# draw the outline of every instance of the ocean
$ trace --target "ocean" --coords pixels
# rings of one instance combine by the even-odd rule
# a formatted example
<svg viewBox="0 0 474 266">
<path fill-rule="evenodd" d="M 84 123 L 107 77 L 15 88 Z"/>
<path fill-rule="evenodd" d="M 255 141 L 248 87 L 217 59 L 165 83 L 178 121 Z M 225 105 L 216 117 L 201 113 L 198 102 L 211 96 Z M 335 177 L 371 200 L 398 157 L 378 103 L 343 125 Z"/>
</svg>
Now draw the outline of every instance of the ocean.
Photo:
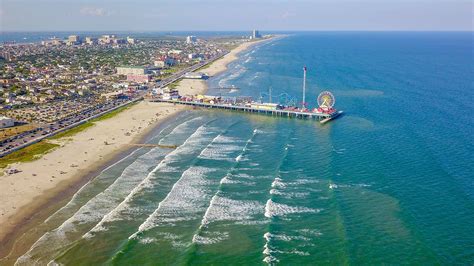
<svg viewBox="0 0 474 266">
<path fill-rule="evenodd" d="M 54 262 L 67 265 L 267 265 L 326 265 L 423 264 L 472 265 L 474 261 L 474 185 L 473 96 L 473 32 L 302 32 L 275 39 L 242 53 L 226 72 L 208 80 L 210 87 L 231 86 L 238 88 L 230 91 L 210 90 L 208 94 L 269 99 L 268 90 L 272 90 L 272 101 L 300 103 L 301 99 L 303 67 L 308 67 L 307 102 L 313 108 L 316 104 L 316 97 L 323 90 L 330 90 L 336 97 L 336 108 L 344 110 L 345 115 L 325 125 L 312 121 L 230 112 L 192 110 L 181 114 L 161 127 L 148 142 L 180 146 L 174 150 L 158 148 L 140 148 L 106 169 L 74 195 L 72 199 L 37 228 L 48 231 L 17 261 L 18 265 Z"/>
</svg>

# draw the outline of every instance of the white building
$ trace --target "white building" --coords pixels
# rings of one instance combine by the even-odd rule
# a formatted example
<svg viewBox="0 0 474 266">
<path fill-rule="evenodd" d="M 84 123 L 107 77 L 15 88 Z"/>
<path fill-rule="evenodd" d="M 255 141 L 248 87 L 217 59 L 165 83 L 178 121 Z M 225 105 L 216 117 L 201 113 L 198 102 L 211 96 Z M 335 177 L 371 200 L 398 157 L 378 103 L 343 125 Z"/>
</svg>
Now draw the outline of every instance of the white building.
<svg viewBox="0 0 474 266">
<path fill-rule="evenodd" d="M 14 120 L 11 118 L 6 117 L 4 116 L 0 116 L 0 128 L 5 128 L 14 126 Z"/>
<path fill-rule="evenodd" d="M 167 100 L 176 100 L 180 98 L 180 97 L 179 93 L 177 89 L 169 88 L 170 87 L 166 87 L 162 89 L 162 99 Z"/>
<path fill-rule="evenodd" d="M 97 43 L 97 39 L 95 38 L 90 37 L 86 37 L 85 39 L 85 43 L 89 45 L 92 45 Z"/>
<path fill-rule="evenodd" d="M 77 35 L 71 35 L 68 37 L 67 44 L 70 45 L 76 45 L 81 43 L 81 40 L 79 36 Z"/>
<path fill-rule="evenodd" d="M 166 64 L 165 65 L 165 61 L 161 60 L 156 60 L 155 59 L 154 64 L 155 67 L 164 68 Z"/>
<path fill-rule="evenodd" d="M 186 43 L 188 44 L 192 44 L 197 42 L 197 40 L 196 36 L 187 36 L 186 39 Z"/>
<path fill-rule="evenodd" d="M 131 38 L 132 37 L 127 37 L 127 42 L 130 44 L 135 44 L 135 39 Z"/>
<path fill-rule="evenodd" d="M 122 75 L 142 75 L 146 74 L 147 70 L 143 67 L 138 67 L 132 66 L 130 67 L 116 67 L 117 74 Z"/>
</svg>

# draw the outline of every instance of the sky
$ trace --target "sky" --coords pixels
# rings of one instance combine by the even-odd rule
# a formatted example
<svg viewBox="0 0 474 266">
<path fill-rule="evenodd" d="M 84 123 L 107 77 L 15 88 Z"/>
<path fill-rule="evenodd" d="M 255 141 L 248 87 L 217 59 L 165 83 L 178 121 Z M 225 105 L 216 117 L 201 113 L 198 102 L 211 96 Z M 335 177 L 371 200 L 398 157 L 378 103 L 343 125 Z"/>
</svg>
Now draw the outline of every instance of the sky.
<svg viewBox="0 0 474 266">
<path fill-rule="evenodd" d="M 473 1 L 469 0 L 205 0 L 201 1 L 197 0 L 0 0 L 0 31 L 7 31 L 187 31 L 238 31 L 251 29 L 288 31 L 295 30 L 364 30 L 384 31 L 403 30 L 428 31 L 473 30 Z"/>
</svg>

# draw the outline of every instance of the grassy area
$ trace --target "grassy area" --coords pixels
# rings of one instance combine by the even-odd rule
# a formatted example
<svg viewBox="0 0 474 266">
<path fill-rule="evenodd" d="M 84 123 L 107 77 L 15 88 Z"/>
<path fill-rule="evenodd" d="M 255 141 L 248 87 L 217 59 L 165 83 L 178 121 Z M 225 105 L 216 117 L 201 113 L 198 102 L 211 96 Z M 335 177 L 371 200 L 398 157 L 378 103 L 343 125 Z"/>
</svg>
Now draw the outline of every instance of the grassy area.
<svg viewBox="0 0 474 266">
<path fill-rule="evenodd" d="M 44 154 L 59 146 L 60 145 L 51 143 L 45 141 L 41 141 L 31 145 L 22 149 L 9 154 L 1 158 L 0 159 L 0 168 L 4 168 L 8 166 L 8 165 L 12 163 L 23 162 L 27 162 L 35 160 L 39 158 Z"/>
<path fill-rule="evenodd" d="M 10 164 L 20 162 L 25 162 L 32 161 L 39 158 L 44 154 L 48 152 L 54 148 L 60 146 L 57 144 L 51 143 L 46 140 L 44 140 L 34 144 L 0 158 L 0 169 L 6 167 Z M 70 137 L 95 125 L 94 121 L 96 122 L 111 118 L 117 115 L 121 112 L 130 108 L 137 103 L 133 103 L 119 108 L 113 111 L 91 120 L 87 122 L 65 131 L 48 138 L 52 140 L 61 138 Z"/>
<path fill-rule="evenodd" d="M 173 82 L 168 85 L 169 88 L 173 89 L 177 88 L 177 87 L 182 80 L 182 78 L 179 79 Z"/>
<path fill-rule="evenodd" d="M 195 72 L 199 72 L 203 70 L 207 69 L 213 64 L 211 63 L 208 64 L 203 66 L 197 69 Z"/>
</svg>

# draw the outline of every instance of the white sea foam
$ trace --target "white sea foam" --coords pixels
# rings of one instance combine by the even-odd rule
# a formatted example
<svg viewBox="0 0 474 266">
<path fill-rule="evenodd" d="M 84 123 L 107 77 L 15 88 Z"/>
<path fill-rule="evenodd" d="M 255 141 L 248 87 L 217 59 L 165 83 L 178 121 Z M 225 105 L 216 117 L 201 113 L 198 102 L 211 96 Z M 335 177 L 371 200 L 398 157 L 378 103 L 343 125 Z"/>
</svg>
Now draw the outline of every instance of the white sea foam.
<svg viewBox="0 0 474 266">
<path fill-rule="evenodd" d="M 153 149 L 140 157 L 126 168 L 122 173 L 111 185 L 84 204 L 81 208 L 54 230 L 47 232 L 36 241 L 27 253 L 26 253 L 17 260 L 17 265 L 26 264 L 30 264 L 31 260 L 34 256 L 43 261 L 47 261 L 53 257 L 65 246 L 72 242 L 75 239 L 68 232 L 77 232 L 77 226 L 84 224 L 92 224 L 101 220 L 104 215 L 112 210 L 116 204 L 120 203 L 120 199 L 129 194 L 131 190 L 141 182 L 147 174 L 148 165 L 152 159 L 162 155 L 163 151 L 159 149 Z"/>
<path fill-rule="evenodd" d="M 267 256 L 263 259 L 263 263 L 264 262 L 268 264 L 276 263 L 280 261 L 275 258 L 276 257 L 271 256 Z"/>
<path fill-rule="evenodd" d="M 92 179 L 89 181 L 80 188 L 73 196 L 69 202 L 54 213 L 45 220 L 44 223 L 48 223 L 48 222 L 56 217 L 56 215 L 69 208 L 77 202 L 77 198 L 81 195 L 84 190 L 90 183 L 90 182 L 95 179 Z M 134 151 L 128 155 L 101 171 L 101 173 L 96 177 L 98 178 L 108 170 L 112 167 L 116 166 L 117 165 L 132 156 L 141 149 L 141 148 Z"/>
<path fill-rule="evenodd" d="M 240 65 L 238 65 L 234 68 L 234 72 L 233 72 L 230 74 L 221 79 L 218 83 L 219 87 L 228 87 L 232 85 L 229 82 L 241 76 L 247 69 L 244 67 Z"/>
<path fill-rule="evenodd" d="M 232 139 L 228 137 L 220 137 L 220 139 L 216 139 L 207 149 L 203 150 L 199 156 L 200 159 L 225 160 L 223 161 L 234 161 L 235 159 L 231 157 L 233 153 L 242 149 L 239 145 L 236 145 L 237 141 L 231 141 Z"/>
<path fill-rule="evenodd" d="M 192 166 L 184 172 L 179 181 L 177 181 L 171 192 L 167 196 L 160 204 L 156 212 L 148 222 L 141 225 L 139 229 L 141 231 L 148 230 L 161 224 L 167 224 L 171 225 L 176 222 L 192 219 L 196 218 L 194 214 L 202 204 L 203 199 L 207 192 L 205 186 L 210 183 L 203 176 L 215 170 L 211 168 Z"/>
<path fill-rule="evenodd" d="M 228 198 L 215 195 L 212 200 L 211 206 L 203 219 L 203 224 L 208 224 L 213 222 L 222 221 L 248 221 L 254 219 L 255 215 L 260 214 L 263 208 L 263 205 L 257 201 L 243 200 L 236 200 Z"/>
<path fill-rule="evenodd" d="M 305 198 L 309 196 L 311 194 L 308 192 L 286 192 L 276 189 L 271 189 L 270 192 L 270 194 L 274 195 L 278 195 L 288 199 L 303 198 Z"/>
<path fill-rule="evenodd" d="M 270 192 L 270 194 L 275 195 L 281 195 L 284 193 L 279 191 L 280 190 L 275 189 L 271 189 Z"/>
<path fill-rule="evenodd" d="M 175 173 L 180 171 L 180 168 L 175 166 L 171 166 L 167 164 L 170 162 L 164 164 L 162 165 L 164 166 L 160 167 L 159 172 L 162 173 Z"/>
<path fill-rule="evenodd" d="M 249 180 L 250 178 L 251 180 L 255 179 L 255 177 L 245 173 L 236 173 L 238 174 L 234 174 L 233 177 L 237 177 L 236 178 Z"/>
<path fill-rule="evenodd" d="M 139 241 L 140 243 L 145 245 L 148 244 L 155 242 L 156 242 L 156 239 L 155 238 L 147 237 L 145 238 L 141 238 Z"/>
<path fill-rule="evenodd" d="M 276 177 L 272 183 L 271 186 L 273 188 L 285 188 L 286 186 L 282 181 L 282 179 L 278 177 Z"/>
<path fill-rule="evenodd" d="M 289 185 L 300 185 L 311 184 L 320 183 L 320 180 L 316 179 L 299 179 L 289 182 L 286 183 Z"/>
<path fill-rule="evenodd" d="M 183 148 L 189 145 L 189 146 L 193 146 L 193 150 L 199 149 L 199 145 L 191 145 L 194 144 L 202 143 L 203 136 L 205 131 L 205 126 L 201 126 L 202 130 L 198 129 L 185 141 L 185 143 L 167 155 L 165 157 L 146 177 L 142 182 L 135 187 L 133 189 L 122 202 L 116 206 L 113 210 L 106 214 L 97 225 L 93 228 L 82 237 L 87 238 L 93 237 L 94 233 L 105 230 L 106 228 L 104 225 L 105 223 L 123 219 L 125 218 L 122 214 L 126 212 L 130 213 L 130 202 L 140 193 L 145 189 L 153 186 L 152 180 L 156 172 L 161 171 L 162 168 L 167 168 L 168 160 L 178 154 L 183 153 L 187 153 L 187 149 Z M 201 140 L 201 142 L 196 142 L 192 140 L 197 139 Z"/>
<path fill-rule="evenodd" d="M 279 250 L 273 249 L 270 247 L 270 243 L 275 237 L 275 235 L 270 233 L 271 232 L 266 232 L 263 236 L 263 237 L 265 240 L 265 242 L 262 253 L 265 257 L 264 256 L 263 262 L 267 263 L 268 264 L 274 264 L 279 262 L 279 260 L 273 255 L 276 253 L 281 253 Z"/>
<path fill-rule="evenodd" d="M 122 210 L 127 208 L 129 199 L 143 188 L 150 185 L 150 174 L 146 172 L 151 162 L 156 161 L 156 156 L 162 156 L 165 151 L 161 149 L 152 149 L 147 153 L 138 158 L 123 171 L 120 177 L 117 178 L 110 186 L 83 205 L 75 214 L 61 224 L 58 228 L 46 233 L 32 246 L 28 252 L 18 259 L 19 264 L 24 263 L 28 264 L 28 257 L 39 256 L 45 259 L 49 256 L 54 256 L 58 252 L 66 245 L 75 239 L 67 236 L 65 232 L 75 232 L 78 225 L 95 223 L 98 222 L 93 230 L 99 231 L 104 229 L 103 224 L 107 221 L 112 221 L 117 218 L 118 213 Z M 203 125 L 185 141 L 185 143 L 169 154 L 159 163 L 164 166 L 167 160 L 171 158 L 177 153 L 181 152 L 188 153 L 187 146 L 195 139 L 201 139 L 202 134 L 208 134 Z M 91 235 L 86 233 L 86 237 L 91 237 Z M 125 200 L 120 199 L 125 196 Z"/>
<path fill-rule="evenodd" d="M 321 211 L 321 209 L 316 209 L 299 206 L 291 206 L 284 204 L 274 202 L 270 199 L 266 202 L 265 209 L 265 216 L 269 218 L 277 216 L 285 216 L 289 214 L 304 213 L 317 213 Z"/>
<path fill-rule="evenodd" d="M 242 154 L 241 154 L 239 155 L 234 159 L 238 162 L 242 160 Z"/>
<path fill-rule="evenodd" d="M 296 254 L 302 256 L 310 256 L 310 253 L 301 251 L 295 249 L 293 250 L 292 250 L 288 253 Z"/>
<path fill-rule="evenodd" d="M 234 223 L 238 225 L 261 225 L 270 223 L 270 221 L 266 220 L 243 220 L 239 221 L 235 221 Z"/>
<path fill-rule="evenodd" d="M 172 233 L 166 232 L 157 232 L 157 235 L 156 240 L 158 241 L 162 241 L 164 240 L 169 242 L 172 246 L 173 247 L 177 249 L 182 249 L 187 247 L 188 245 L 188 243 L 184 240 L 183 240 L 181 236 Z"/>
<path fill-rule="evenodd" d="M 176 222 L 183 221 L 183 219 L 195 219 L 193 213 L 200 209 L 203 200 L 207 194 L 205 186 L 209 182 L 203 177 L 207 174 L 215 170 L 216 169 L 203 167 L 192 166 L 185 171 L 184 171 L 180 178 L 172 187 L 170 191 L 162 201 L 158 205 L 154 212 L 139 226 L 138 231 L 131 235 L 128 239 L 133 239 L 143 232 L 151 229 L 161 224 L 165 224 L 172 225 Z M 206 149 L 212 145 L 214 140 L 219 139 L 219 134 L 207 145 Z"/>
<path fill-rule="evenodd" d="M 220 182 L 220 184 L 237 184 L 243 186 L 241 185 L 248 186 L 255 186 L 256 184 L 255 182 L 251 181 L 247 181 L 234 179 L 229 175 L 227 175 L 226 178 L 222 179 Z"/>
<path fill-rule="evenodd" d="M 286 242 L 295 241 L 293 240 L 306 241 L 310 241 L 311 239 L 307 237 L 299 235 L 293 235 L 277 234 L 273 234 L 269 232 L 268 232 L 266 233 L 265 233 L 264 237 L 266 240 L 267 241 L 274 240 L 278 240 Z"/>
<path fill-rule="evenodd" d="M 229 233 L 227 232 L 208 232 L 207 231 L 206 236 L 198 235 L 194 235 L 193 238 L 192 242 L 195 243 L 205 245 L 213 244 L 218 243 L 224 240 L 229 239 Z"/>
<path fill-rule="evenodd" d="M 271 254 L 276 252 L 270 248 L 269 241 L 270 241 L 269 232 L 266 233 L 264 235 L 265 240 L 266 238 L 266 242 L 263 249 L 262 253 L 265 257 L 264 256 L 263 262 L 267 263 L 268 264 L 274 264 L 280 261 L 275 257 Z"/>
<path fill-rule="evenodd" d="M 175 144 L 175 140 L 178 135 L 185 134 L 189 134 L 187 133 L 191 131 L 194 126 L 193 124 L 196 123 L 202 123 L 202 122 L 205 118 L 206 117 L 199 116 L 183 122 L 174 128 L 172 131 L 162 138 L 160 140 L 158 143 L 161 145 L 168 145 Z"/>
<path fill-rule="evenodd" d="M 321 236 L 322 234 L 319 230 L 313 229 L 301 229 L 297 231 L 299 232 L 306 235 L 313 236 Z"/>
</svg>

